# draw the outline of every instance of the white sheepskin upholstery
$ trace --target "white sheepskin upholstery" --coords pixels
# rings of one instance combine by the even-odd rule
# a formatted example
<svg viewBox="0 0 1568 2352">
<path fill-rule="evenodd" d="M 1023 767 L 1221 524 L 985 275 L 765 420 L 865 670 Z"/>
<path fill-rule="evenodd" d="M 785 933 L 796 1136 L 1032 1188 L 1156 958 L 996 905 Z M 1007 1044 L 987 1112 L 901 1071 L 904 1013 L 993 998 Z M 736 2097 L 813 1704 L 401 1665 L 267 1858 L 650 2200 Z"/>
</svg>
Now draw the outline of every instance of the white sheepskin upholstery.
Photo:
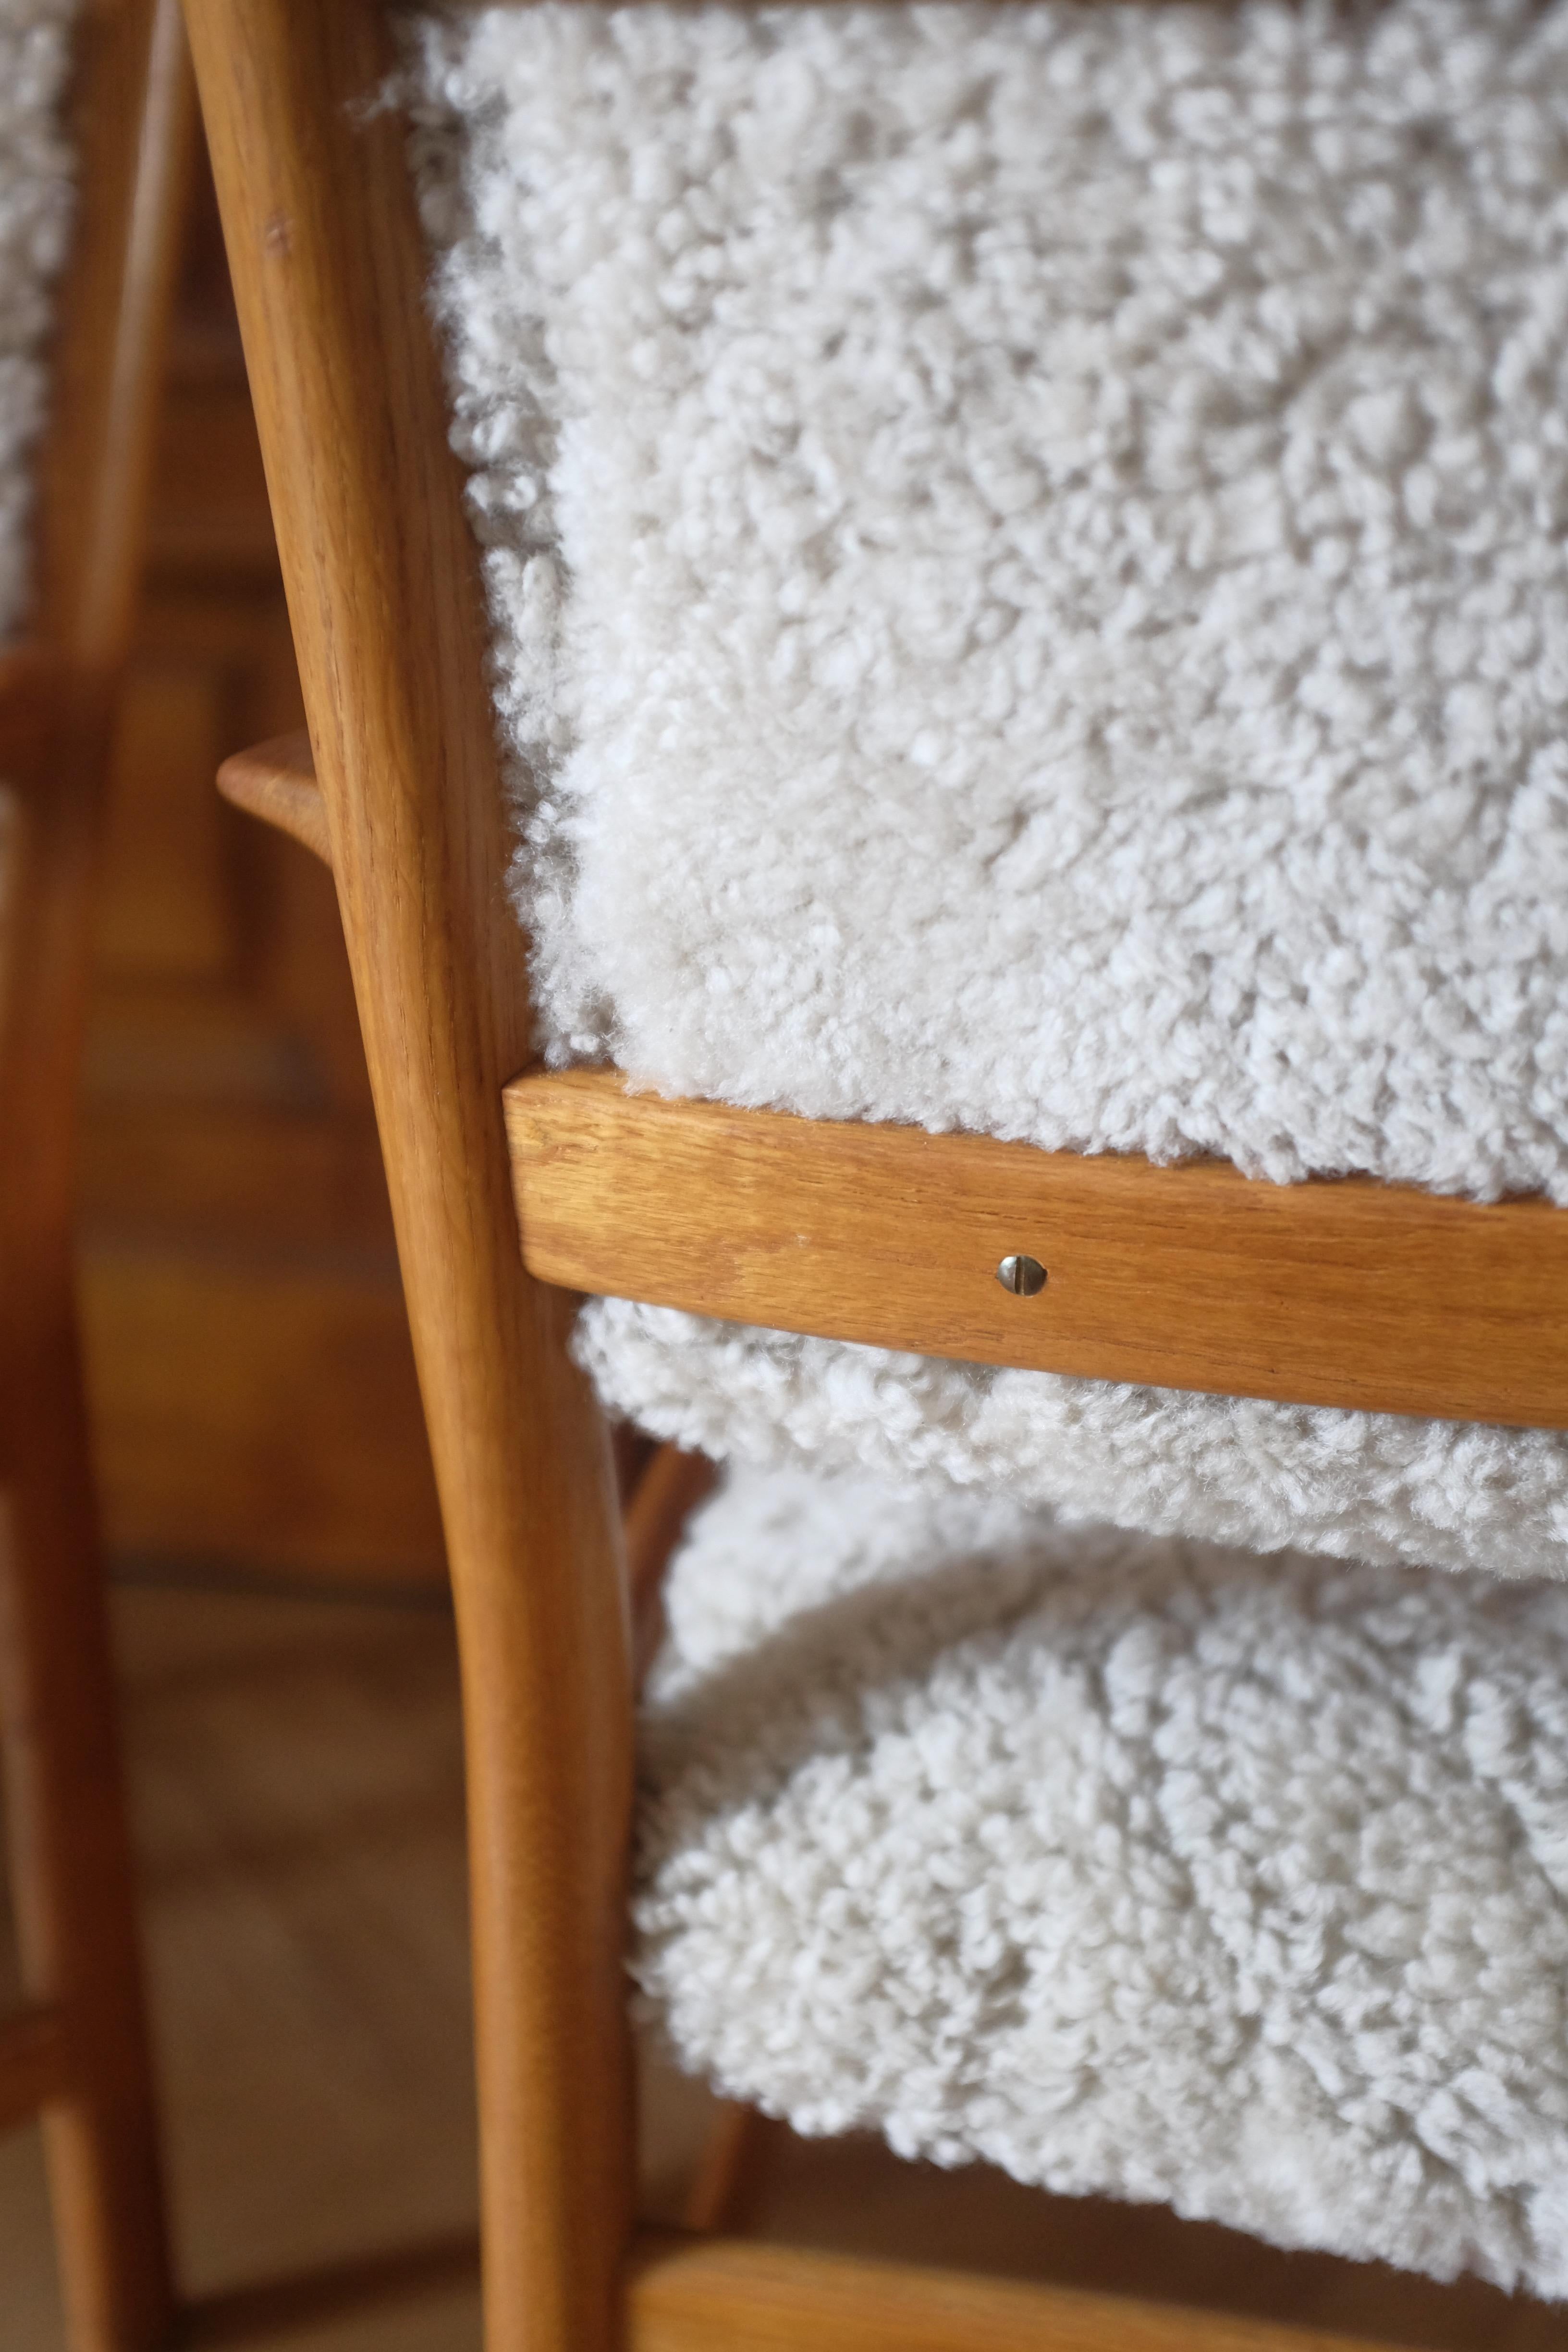
<svg viewBox="0 0 1568 2352">
<path fill-rule="evenodd" d="M 0 642 L 14 634 L 25 616 L 30 572 L 27 525 L 31 504 L 34 448 L 47 409 L 47 380 L 44 347 L 53 316 L 52 289 L 68 247 L 72 208 L 73 161 L 58 119 L 69 61 L 69 35 L 80 0 L 0 0 Z"/>
<path fill-rule="evenodd" d="M 606 1400 L 659 1435 L 715 1458 L 919 1480 L 933 1502 L 952 1487 L 996 1491 L 1072 1521 L 1100 1521 L 1269 1550 L 1290 1548 L 1383 1562 L 1407 1560 L 1518 1577 L 1568 1574 L 1568 1444 L 1534 1433 L 1234 1400 L 973 1366 L 730 1326 L 607 1299 L 590 1304 L 578 1322 L 577 1350 Z"/>
<path fill-rule="evenodd" d="M 656 1087 L 832 1116 L 907 1119 L 1089 1150 L 1224 1153 L 1260 1178 L 1352 1170 L 1482 1196 L 1532 1187 L 1568 1200 L 1568 0 L 1383 0 L 1383 5 L 596 7 L 574 1 L 427 22 L 416 47 L 416 160 L 495 627 L 496 690 L 520 806 L 519 908 L 531 930 L 544 1046 L 555 1059 L 610 1055 Z M 604 1305 L 588 1310 L 583 1346 L 609 1398 L 659 1433 L 781 1459 L 813 1419 L 806 1379 L 845 1398 L 831 1459 L 931 1461 L 1096 1518 L 1563 1574 L 1565 1447 L 1557 1436 L 1438 1430 L 902 1362 Z"/>
<path fill-rule="evenodd" d="M 1278 2242 L 1568 2295 L 1568 1594 L 1560 1587 L 1248 1554 L 1100 1529 L 1068 1534 L 994 1500 L 931 1497 L 877 1482 L 742 1473 L 699 1518 L 671 1572 L 669 1641 L 645 1721 L 636 1969 L 680 2058 L 809 2133 L 877 2126 L 902 2151 L 952 2164 L 981 2156 L 1053 2189 L 1160 2200 Z"/>
</svg>

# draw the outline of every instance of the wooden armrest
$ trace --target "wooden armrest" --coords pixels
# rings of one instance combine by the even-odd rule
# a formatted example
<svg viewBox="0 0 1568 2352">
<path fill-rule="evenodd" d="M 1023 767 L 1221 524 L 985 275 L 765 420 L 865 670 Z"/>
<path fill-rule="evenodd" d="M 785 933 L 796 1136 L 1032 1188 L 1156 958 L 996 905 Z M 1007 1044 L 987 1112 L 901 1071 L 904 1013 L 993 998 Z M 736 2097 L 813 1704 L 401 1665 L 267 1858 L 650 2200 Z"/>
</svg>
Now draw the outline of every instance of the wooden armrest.
<svg viewBox="0 0 1568 2352">
<path fill-rule="evenodd" d="M 523 1075 L 504 1090 L 513 1181 L 526 1265 L 542 1281 L 729 1319 L 943 1357 L 1224 1394 L 1515 1425 L 1568 1428 L 1568 1213 L 1534 1199 L 1484 1205 L 1360 1179 L 1275 1185 L 1212 1160 L 1161 1168 L 1137 1157 L 1089 1156 L 891 1124 L 826 1121 L 634 1092 L 613 1069 Z M 1035 1259 L 1045 1281 L 1020 1296 L 997 1276 L 1019 1256 Z"/>
<path fill-rule="evenodd" d="M 230 803 L 291 835 L 330 866 L 332 861 L 324 803 L 317 783 L 309 737 L 302 730 L 269 740 L 226 759 L 217 772 L 217 789 Z"/>
</svg>

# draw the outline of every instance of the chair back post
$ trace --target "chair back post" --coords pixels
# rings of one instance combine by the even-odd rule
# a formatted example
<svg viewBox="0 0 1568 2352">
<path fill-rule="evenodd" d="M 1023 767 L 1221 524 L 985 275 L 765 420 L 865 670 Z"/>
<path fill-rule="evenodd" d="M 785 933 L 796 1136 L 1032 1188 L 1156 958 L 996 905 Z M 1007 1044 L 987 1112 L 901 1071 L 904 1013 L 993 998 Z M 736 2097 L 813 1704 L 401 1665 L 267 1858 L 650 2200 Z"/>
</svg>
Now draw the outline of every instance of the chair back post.
<svg viewBox="0 0 1568 2352">
<path fill-rule="evenodd" d="M 464 1685 L 476 1978 L 488 2344 L 493 2352 L 603 2352 L 618 2339 L 632 2157 L 622 1945 L 631 1773 L 630 1685 L 619 1522 L 604 1423 L 564 1348 L 574 1301 L 525 1275 L 510 1195 L 500 1088 L 528 1056 L 524 946 L 504 897 L 507 827 L 485 681 L 486 621 L 423 291 L 426 267 L 398 116 L 374 102 L 394 59 L 376 0 L 187 0 L 187 18 L 258 425 L 336 882 L 381 1133 L 456 1597 Z"/>
<path fill-rule="evenodd" d="M 178 0 L 86 0 L 76 36 L 80 58 L 73 114 L 79 157 L 79 214 L 51 371 L 50 424 L 42 456 L 37 630 L 82 673 L 116 679 L 129 647 L 140 581 L 164 349 L 194 152 L 194 97 Z"/>
<path fill-rule="evenodd" d="M 58 2021 L 58 2074 L 41 2095 L 68 2339 L 74 2352 L 149 2352 L 166 2342 L 174 2311 L 155 2110 L 74 1299 L 74 1181 L 77 1108 L 100 803 L 120 669 L 128 647 L 139 574 L 159 372 L 174 283 L 194 114 L 183 36 L 175 0 L 89 0 L 77 25 L 70 120 L 78 162 L 77 212 L 49 363 L 49 408 L 36 530 L 37 585 L 26 648 L 5 657 L 7 726 L 4 980 L 0 992 L 0 1723 L 23 1976 L 29 1999 Z M 17 689 L 32 671 L 45 682 L 37 727 L 17 734 Z"/>
<path fill-rule="evenodd" d="M 75 1112 L 89 969 L 100 803 L 118 686 L 129 646 L 140 577 L 157 404 L 195 122 L 178 0 L 89 0 L 78 25 L 71 123 L 79 161 L 76 225 L 49 362 L 49 425 L 41 455 L 32 648 L 52 667 L 54 704 L 47 745 L 6 781 L 18 792 L 28 887 L 13 897 L 12 994 L 1 1054 L 7 1107 L 26 1106 L 9 1118 L 4 1171 L 7 1223 L 26 1226 L 28 1255 L 73 1248 Z"/>
</svg>

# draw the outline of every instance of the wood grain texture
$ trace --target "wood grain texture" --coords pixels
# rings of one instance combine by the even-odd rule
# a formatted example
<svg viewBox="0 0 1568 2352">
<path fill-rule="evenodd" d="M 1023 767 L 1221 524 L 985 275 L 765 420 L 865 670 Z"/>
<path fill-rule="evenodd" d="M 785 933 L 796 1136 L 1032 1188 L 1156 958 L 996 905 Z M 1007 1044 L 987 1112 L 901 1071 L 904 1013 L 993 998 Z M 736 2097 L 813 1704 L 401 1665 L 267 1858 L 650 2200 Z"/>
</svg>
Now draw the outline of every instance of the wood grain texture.
<svg viewBox="0 0 1568 2352">
<path fill-rule="evenodd" d="M 668 2237 L 640 2240 L 631 2285 L 631 2352 L 1375 2352 L 1364 2340 L 1257 2319 L 1055 2287 L 1005 2283 L 956 2273 L 759 2245 L 740 2240 Z"/>
<path fill-rule="evenodd" d="M 539 1279 L 742 1321 L 947 1357 L 1221 1393 L 1521 1425 L 1568 1427 L 1568 1214 L 1534 1200 L 1486 1207 L 1359 1180 L 1277 1187 L 1213 1161 L 1164 1169 L 1136 1159 L 1096 1158 L 891 1125 L 826 1122 L 631 1092 L 615 1071 L 525 1075 L 506 1088 L 508 1124 L 526 1263 Z M 999 1260 L 1013 1251 L 1037 1256 L 1049 1278 L 1035 1297 L 1011 1296 L 994 1277 Z"/>
<path fill-rule="evenodd" d="M 331 856 L 325 808 L 316 779 L 308 734 L 297 731 L 231 756 L 217 769 L 217 788 L 230 803 L 288 834 L 331 866 Z"/>
<path fill-rule="evenodd" d="M 515 1188 L 529 1269 L 542 1280 L 744 1320 L 942 1355 L 1213 1391 L 1524 1425 L 1568 1426 L 1568 1217 L 1536 1201 L 1482 1206 L 1360 1180 L 1283 1187 L 1250 1182 L 1217 1161 L 1160 1169 L 1141 1159 L 1045 1152 L 984 1139 L 868 1123 L 781 1120 L 778 1115 L 628 1095 L 610 1072 L 526 1076 L 507 1092 Z M 236 755 L 219 773 L 228 797 L 331 859 L 307 739 L 294 736 Z M 1020 1248 L 1043 1259 L 1051 1278 L 1036 1301 L 1010 1298 L 990 1279 L 1001 1256 Z M 668 1191 L 653 1162 L 679 1176 Z"/>
<path fill-rule="evenodd" d="M 43 2117 L 61 2284 L 71 2352 L 149 2352 L 166 2338 L 173 2307 L 153 2098 L 74 1307 L 73 1190 L 77 1102 L 101 795 L 112 714 L 137 586 L 158 368 L 166 327 L 191 118 L 183 41 L 174 0 L 90 0 L 78 19 L 71 114 L 80 174 L 77 222 L 51 357 L 50 412 L 38 508 L 35 645 L 59 681 L 47 723 L 27 689 L 0 736 L 9 740 L 9 981 L 0 1010 L 0 1727 L 23 1977 L 29 1997 L 58 2011 L 68 2065 Z"/>
<path fill-rule="evenodd" d="M 447 1577 L 436 1497 L 353 989 L 330 871 L 213 793 L 213 772 L 226 752 L 301 727 L 304 713 L 211 179 L 198 173 L 186 215 L 149 514 L 146 572 L 115 731 L 97 905 L 79 1177 L 83 1327 L 101 1510 L 110 1551 L 188 1576 L 221 1560 L 226 1573 L 256 1578 Z"/>
<path fill-rule="evenodd" d="M 504 898 L 505 818 L 485 683 L 483 609 L 422 290 L 425 266 L 397 120 L 366 105 L 393 64 L 383 11 L 369 0 L 188 0 L 189 25 L 380 1132 L 452 1573 L 463 1663 L 473 1891 L 488 2340 L 496 2352 L 607 2352 L 618 2336 L 618 2277 L 628 2225 L 633 2140 L 621 1952 L 631 1789 L 631 1691 L 619 1519 L 604 1423 L 565 1350 L 573 1302 L 531 1283 L 521 1264 L 500 1105 L 501 1082 L 524 1058 L 529 1026 L 522 941 Z"/>
</svg>

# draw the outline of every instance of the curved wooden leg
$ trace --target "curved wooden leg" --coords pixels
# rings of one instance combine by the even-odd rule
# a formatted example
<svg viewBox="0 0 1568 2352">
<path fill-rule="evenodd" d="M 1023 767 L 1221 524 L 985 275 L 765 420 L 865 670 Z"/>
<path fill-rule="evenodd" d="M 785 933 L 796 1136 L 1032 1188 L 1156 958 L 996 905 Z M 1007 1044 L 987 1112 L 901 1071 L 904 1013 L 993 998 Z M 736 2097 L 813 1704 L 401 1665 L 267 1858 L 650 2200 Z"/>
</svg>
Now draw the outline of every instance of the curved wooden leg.
<svg viewBox="0 0 1568 2352">
<path fill-rule="evenodd" d="M 607 1433 L 564 1347 L 576 1301 L 560 1293 L 533 1292 L 540 1372 L 531 1404 L 531 1441 L 509 1415 L 469 1433 L 475 1473 L 515 1479 L 519 1450 L 533 1456 L 533 1524 L 491 1546 L 447 1512 L 464 1689 L 485 2258 L 486 2343 L 489 2352 L 600 2352 L 620 2342 L 620 2283 L 632 2212 L 635 2126 L 624 1955 L 626 1866 L 631 1808 L 631 1705 L 617 1507 Z M 455 1470 L 448 1426 L 447 1481 Z"/>
<path fill-rule="evenodd" d="M 487 2343 L 494 2352 L 612 2352 L 622 2343 L 634 2159 L 624 1949 L 626 1871 L 632 1800 L 632 1697 L 620 1517 L 605 1426 L 565 1344 L 576 1300 L 533 1283 L 521 1264 L 500 1093 L 530 1055 L 525 945 L 505 896 L 509 826 L 485 686 L 486 622 L 425 298 L 426 258 L 408 176 L 405 125 L 374 100 L 397 61 L 379 0 L 186 0 L 186 15 L 267 471 L 321 801 L 383 1147 L 452 1577 L 464 1688 L 479 2062 Z"/>
<path fill-rule="evenodd" d="M 28 1996 L 55 2009 L 61 2024 L 68 2091 L 45 2107 L 43 2122 L 70 2352 L 151 2352 L 167 2341 L 174 2315 L 153 2090 L 130 1849 L 115 1727 L 115 1699 L 68 1290 L 54 1328 L 30 1351 L 0 1529 L 0 1727 L 23 1973 Z"/>
<path fill-rule="evenodd" d="M 23 1974 L 55 2044 L 43 2117 L 71 2352 L 149 2352 L 168 2338 L 172 2301 L 131 1859 L 114 1727 L 114 1697 L 77 1337 L 72 1229 L 76 1116 L 100 789 L 139 577 L 159 367 L 174 275 L 192 109 L 180 20 L 172 0 L 93 0 L 79 13 L 71 112 L 79 177 L 78 226 L 51 352 L 50 426 L 41 461 L 35 621 L 40 649 L 63 665 L 46 740 L 8 750 L 0 826 L 0 1717 Z"/>
<path fill-rule="evenodd" d="M 709 1459 L 667 1444 L 659 1447 L 640 1475 L 626 1515 L 625 1537 L 632 1624 L 634 1677 L 639 1689 L 663 1633 L 662 1592 L 665 1572 L 690 1514 L 710 1491 L 718 1472 Z"/>
<path fill-rule="evenodd" d="M 667 1444 L 658 1449 L 641 1475 L 626 1516 L 626 1542 L 632 1618 L 636 1679 L 639 1688 L 662 1636 L 664 1577 L 689 1517 L 711 1490 L 717 1476 L 716 1465 L 706 1458 Z M 742 2103 L 726 2100 L 719 2105 L 687 2197 L 682 2226 L 705 2234 L 740 2227 L 754 2194 L 772 2129 L 768 2117 Z"/>
<path fill-rule="evenodd" d="M 22 1967 L 27 1996 L 57 2019 L 65 2086 L 43 2109 L 62 2292 L 71 2352 L 151 2352 L 168 2338 L 173 2306 L 132 1863 L 115 1728 L 115 1701 L 77 1328 L 71 1212 L 75 1095 L 97 775 L 100 774 L 105 705 L 83 691 L 63 720 L 40 786 L 12 808 L 5 851 L 11 876 L 10 981 L 0 1011 L 0 1726 Z"/>
</svg>

